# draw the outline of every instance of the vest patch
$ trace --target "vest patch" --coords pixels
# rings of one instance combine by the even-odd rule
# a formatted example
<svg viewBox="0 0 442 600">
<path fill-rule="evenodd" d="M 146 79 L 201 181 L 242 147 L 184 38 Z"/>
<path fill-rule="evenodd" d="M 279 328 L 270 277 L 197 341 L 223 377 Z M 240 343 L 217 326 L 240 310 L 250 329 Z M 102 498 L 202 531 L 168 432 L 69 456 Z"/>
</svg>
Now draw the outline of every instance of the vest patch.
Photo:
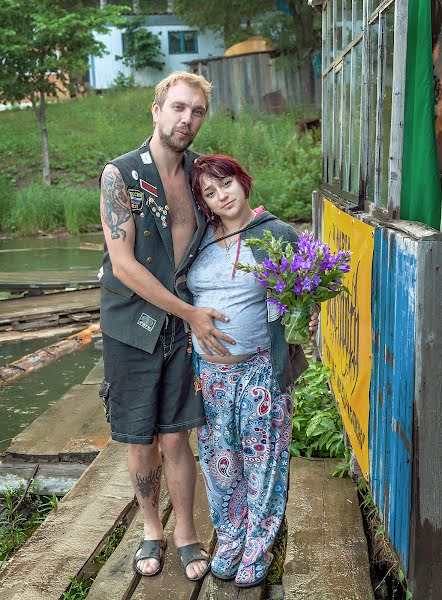
<svg viewBox="0 0 442 600">
<path fill-rule="evenodd" d="M 158 197 L 158 189 L 153 185 L 140 178 L 139 183 L 141 188 L 156 197 Z"/>
<path fill-rule="evenodd" d="M 128 191 L 130 198 L 131 208 L 132 212 L 136 212 L 137 213 L 141 212 L 141 211 L 143 207 L 143 202 L 144 194 L 140 190 L 134 189 L 128 189 Z"/>
<path fill-rule="evenodd" d="M 147 151 L 145 152 L 140 154 L 140 157 L 144 165 L 145 164 L 152 164 L 152 159 L 150 154 L 149 151 Z"/>
<path fill-rule="evenodd" d="M 157 321 L 145 313 L 142 313 L 139 318 L 137 322 L 137 324 L 150 332 L 152 331 Z"/>
</svg>

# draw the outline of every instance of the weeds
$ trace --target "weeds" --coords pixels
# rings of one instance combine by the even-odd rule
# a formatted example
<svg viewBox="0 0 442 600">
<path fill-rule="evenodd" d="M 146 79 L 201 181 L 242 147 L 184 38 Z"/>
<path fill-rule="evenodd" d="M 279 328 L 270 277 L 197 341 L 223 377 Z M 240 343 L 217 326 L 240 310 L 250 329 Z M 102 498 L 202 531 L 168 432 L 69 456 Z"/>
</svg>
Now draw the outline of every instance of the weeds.
<svg viewBox="0 0 442 600">
<path fill-rule="evenodd" d="M 57 507 L 58 501 L 57 496 L 39 496 L 32 493 L 32 486 L 25 494 L 23 485 L 21 487 L 12 489 L 8 487 L 3 497 L 4 508 L 0 521 L 0 567 L 21 547 L 44 520 L 50 511 Z"/>
<path fill-rule="evenodd" d="M 364 521 L 369 550 L 374 592 L 376 600 L 412 600 L 412 593 L 408 588 L 407 583 L 398 558 L 393 550 L 384 527 L 382 523 L 376 506 L 364 479 L 360 477 L 357 486 L 360 502 L 360 506 Z"/>
<path fill-rule="evenodd" d="M 336 457 L 349 459 L 349 455 L 346 456 L 343 435 L 343 424 L 335 401 L 329 388 L 330 370 L 321 363 L 309 362 L 308 368 L 297 382 L 294 394 L 294 407 L 292 443 L 290 448 L 292 456 L 321 457 Z M 341 477 L 345 474 L 343 468 L 338 472 Z"/>
</svg>

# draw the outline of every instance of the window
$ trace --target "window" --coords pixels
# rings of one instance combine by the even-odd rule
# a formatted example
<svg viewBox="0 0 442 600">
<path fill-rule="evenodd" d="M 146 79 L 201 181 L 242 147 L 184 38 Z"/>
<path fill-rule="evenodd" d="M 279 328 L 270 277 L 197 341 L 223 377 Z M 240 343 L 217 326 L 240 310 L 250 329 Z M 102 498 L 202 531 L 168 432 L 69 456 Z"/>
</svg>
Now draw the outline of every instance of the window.
<svg viewBox="0 0 442 600">
<path fill-rule="evenodd" d="M 171 31 L 168 33 L 169 47 L 169 54 L 189 54 L 198 52 L 198 48 L 197 31 Z"/>
<path fill-rule="evenodd" d="M 400 102 L 397 97 L 393 106 L 394 71 L 393 66 L 395 44 L 404 45 L 401 34 L 396 26 L 396 40 L 394 24 L 400 22 L 397 12 L 402 10 L 400 2 L 393 0 L 329 0 L 323 4 L 323 50 L 322 54 L 323 100 L 323 186 L 361 209 L 366 201 L 394 215 L 394 210 L 389 203 L 389 189 L 392 161 L 399 162 L 398 150 L 391 141 L 392 123 L 401 111 Z"/>
</svg>

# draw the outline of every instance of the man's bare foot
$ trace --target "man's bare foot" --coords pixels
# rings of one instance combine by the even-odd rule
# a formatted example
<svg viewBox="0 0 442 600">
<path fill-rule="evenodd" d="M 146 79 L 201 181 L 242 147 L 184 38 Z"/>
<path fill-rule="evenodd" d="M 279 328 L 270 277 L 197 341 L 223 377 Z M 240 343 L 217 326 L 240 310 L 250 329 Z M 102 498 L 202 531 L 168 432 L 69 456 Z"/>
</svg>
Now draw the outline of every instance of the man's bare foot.
<svg viewBox="0 0 442 600">
<path fill-rule="evenodd" d="M 211 557 L 207 554 L 207 560 L 197 560 L 193 561 L 188 565 L 186 569 L 186 573 L 189 579 L 197 579 L 203 575 L 207 570 L 208 563 Z M 193 536 L 185 537 L 180 537 L 175 530 L 173 537 L 174 537 L 174 542 L 177 549 L 197 542 L 196 530 Z"/>
<path fill-rule="evenodd" d="M 156 572 L 160 568 L 160 564 L 158 560 L 154 558 L 150 558 L 146 559 L 137 561 L 137 568 L 144 574 L 152 574 Z M 163 531 L 158 529 L 154 530 L 151 528 L 144 527 L 144 540 L 160 540 L 164 539 L 164 535 Z"/>
</svg>

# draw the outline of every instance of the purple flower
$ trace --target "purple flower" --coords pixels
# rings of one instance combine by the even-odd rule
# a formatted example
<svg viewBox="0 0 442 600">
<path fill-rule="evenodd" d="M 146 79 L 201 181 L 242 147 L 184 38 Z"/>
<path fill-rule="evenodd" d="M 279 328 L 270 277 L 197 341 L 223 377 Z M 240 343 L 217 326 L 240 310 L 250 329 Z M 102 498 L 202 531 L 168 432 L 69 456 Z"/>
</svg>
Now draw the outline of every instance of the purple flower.
<svg viewBox="0 0 442 600">
<path fill-rule="evenodd" d="M 303 259 L 299 254 L 295 254 L 293 259 L 291 263 L 290 264 L 290 268 L 291 272 L 294 272 L 300 269 L 304 263 Z"/>
<path fill-rule="evenodd" d="M 302 290 L 309 291 L 309 292 L 313 291 L 313 281 L 307 277 L 302 281 L 302 282 L 301 286 Z"/>
<path fill-rule="evenodd" d="M 281 272 L 286 271 L 288 267 L 288 263 L 289 264 L 285 256 L 283 256 L 280 262 L 280 264 Z"/>
<path fill-rule="evenodd" d="M 288 309 L 287 305 L 283 304 L 282 302 L 278 302 L 278 309 L 281 315 L 288 311 Z"/>
<path fill-rule="evenodd" d="M 279 270 L 277 266 L 269 259 L 265 259 L 262 264 L 265 268 L 275 272 L 275 273 L 279 274 Z"/>
<path fill-rule="evenodd" d="M 296 278 L 294 282 L 293 289 L 296 295 L 298 296 L 301 294 L 302 290 L 302 286 L 301 282 L 299 278 Z"/>
<path fill-rule="evenodd" d="M 263 286 L 267 288 L 268 287 L 271 285 L 264 279 L 258 279 L 258 284 Z"/>
<path fill-rule="evenodd" d="M 283 281 L 278 281 L 278 282 L 274 287 L 275 291 L 281 294 L 283 293 L 286 287 L 286 283 Z"/>
</svg>

